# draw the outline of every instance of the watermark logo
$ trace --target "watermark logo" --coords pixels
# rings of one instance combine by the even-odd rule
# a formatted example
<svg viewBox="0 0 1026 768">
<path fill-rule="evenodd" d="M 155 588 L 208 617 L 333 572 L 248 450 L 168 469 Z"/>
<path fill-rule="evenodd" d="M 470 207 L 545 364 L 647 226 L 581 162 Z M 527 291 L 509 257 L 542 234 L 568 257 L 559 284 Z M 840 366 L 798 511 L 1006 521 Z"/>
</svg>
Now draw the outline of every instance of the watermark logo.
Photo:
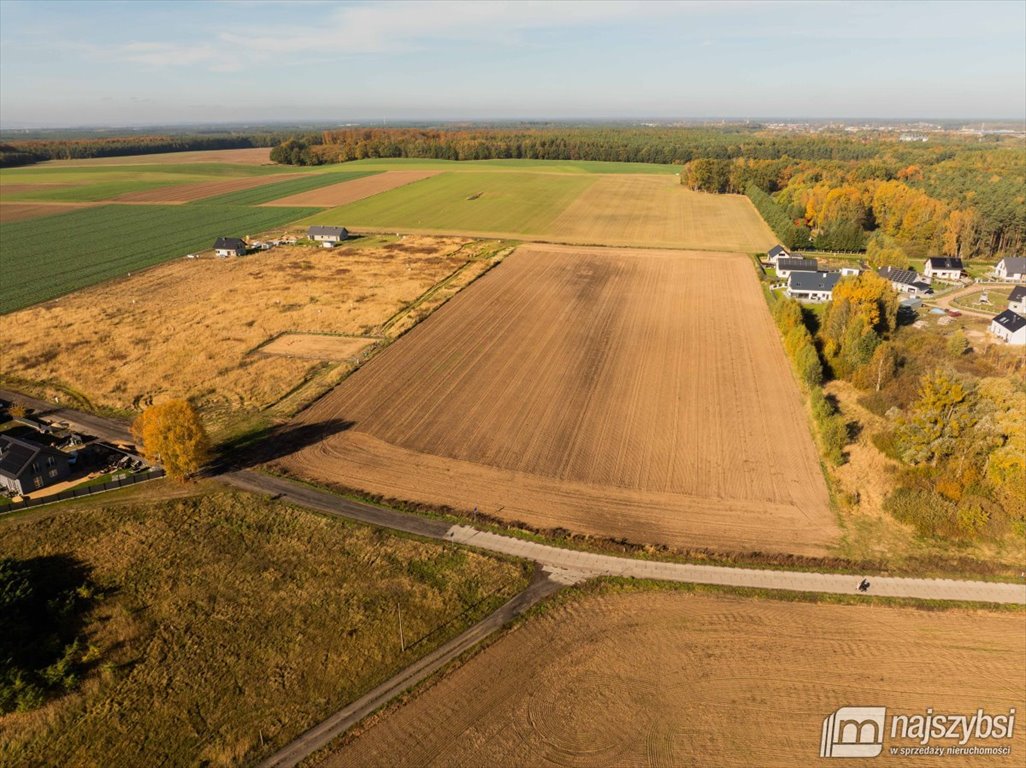
<svg viewBox="0 0 1026 768">
<path fill-rule="evenodd" d="M 823 720 L 820 757 L 862 757 L 866 758 L 878 756 L 883 749 L 884 729 L 886 713 L 886 707 L 842 707 Z"/>
</svg>

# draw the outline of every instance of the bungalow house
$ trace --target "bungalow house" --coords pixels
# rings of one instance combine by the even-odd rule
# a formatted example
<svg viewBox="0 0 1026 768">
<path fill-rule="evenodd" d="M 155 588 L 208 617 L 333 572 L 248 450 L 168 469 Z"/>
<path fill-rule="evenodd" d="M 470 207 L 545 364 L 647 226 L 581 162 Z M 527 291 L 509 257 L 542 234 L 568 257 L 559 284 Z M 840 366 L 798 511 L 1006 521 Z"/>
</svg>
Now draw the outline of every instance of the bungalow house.
<svg viewBox="0 0 1026 768">
<path fill-rule="evenodd" d="M 811 272 L 816 272 L 818 267 L 817 259 L 812 259 L 788 257 L 789 258 L 779 258 L 776 262 L 776 272 L 777 276 L 783 279 L 787 279 L 792 272 L 800 271 Z"/>
<path fill-rule="evenodd" d="M 939 257 L 932 257 L 927 259 L 924 268 L 924 276 L 931 279 L 936 278 L 956 281 L 960 279 L 964 269 L 963 261 L 959 258 Z"/>
<path fill-rule="evenodd" d="M 1011 310 L 1005 310 L 994 318 L 991 323 L 989 329 L 991 333 L 1011 345 L 1021 346 L 1026 345 L 1026 318 Z"/>
<path fill-rule="evenodd" d="M 915 271 L 888 266 L 879 268 L 877 272 L 880 276 L 889 281 L 894 289 L 900 293 L 904 293 L 911 296 L 921 295 L 932 292 L 930 286 L 920 280 L 918 275 Z"/>
<path fill-rule="evenodd" d="M 1018 314 L 1026 316 L 1026 286 L 1015 286 L 1012 290 L 1008 298 L 1008 308 Z"/>
<path fill-rule="evenodd" d="M 329 248 L 347 239 L 349 235 L 348 231 L 345 227 L 337 226 L 318 226 L 309 226 L 307 234 L 309 239 L 322 243 L 323 246 Z"/>
<path fill-rule="evenodd" d="M 841 277 L 839 272 L 794 271 L 790 273 L 786 290 L 786 294 L 791 298 L 802 301 L 819 302 L 832 300 L 832 292 Z"/>
<path fill-rule="evenodd" d="M 247 250 L 247 245 L 242 239 L 236 238 L 219 237 L 214 244 L 214 248 L 216 256 L 223 258 L 231 256 L 244 256 Z"/>
<path fill-rule="evenodd" d="M 18 495 L 24 495 L 61 481 L 71 475 L 67 457 L 64 453 L 51 447 L 3 435 L 0 435 L 0 487 Z"/>
<path fill-rule="evenodd" d="M 769 261 L 775 265 L 780 258 L 789 258 L 790 254 L 783 246 L 778 244 L 769 250 L 767 254 Z"/>
<path fill-rule="evenodd" d="M 994 276 L 1000 279 L 1006 280 L 1019 281 L 1026 280 L 1026 257 L 1006 257 L 997 264 L 994 270 Z"/>
</svg>

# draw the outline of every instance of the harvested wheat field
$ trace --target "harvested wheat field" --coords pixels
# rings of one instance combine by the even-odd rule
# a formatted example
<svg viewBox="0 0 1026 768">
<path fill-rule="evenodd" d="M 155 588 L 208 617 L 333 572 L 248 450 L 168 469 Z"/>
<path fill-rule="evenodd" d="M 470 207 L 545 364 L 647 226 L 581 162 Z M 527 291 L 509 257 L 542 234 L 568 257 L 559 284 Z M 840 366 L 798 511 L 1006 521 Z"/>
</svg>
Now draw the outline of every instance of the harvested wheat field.
<svg viewBox="0 0 1026 768">
<path fill-rule="evenodd" d="M 278 337 L 258 350 L 262 354 L 321 360 L 345 360 L 356 356 L 376 340 L 367 338 L 321 334 L 286 333 Z"/>
<path fill-rule="evenodd" d="M 335 207 L 344 205 L 436 175 L 441 171 L 423 170 L 425 171 L 389 171 L 289 196 L 263 204 L 266 206 Z"/>
<path fill-rule="evenodd" d="M 979 707 L 991 715 L 1025 711 L 1026 637 L 1022 614 L 949 612 L 933 613 L 907 608 L 794 603 L 674 592 L 593 595 L 537 616 L 398 709 L 380 716 L 363 734 L 322 761 L 324 768 L 356 766 L 449 766 L 516 765 L 607 768 L 678 766 L 791 766 L 819 764 L 819 754 L 823 719 L 842 706 L 886 706 L 888 714 L 975 714 Z M 890 739 L 888 718 L 883 754 L 873 764 L 1020 766 L 1026 745 L 1026 730 L 1018 722 L 1012 739 L 971 739 L 969 744 L 1011 747 L 1005 757 L 888 759 L 890 747 L 918 746 L 918 739 Z M 949 747 L 959 740 L 941 739 L 930 743 Z"/>
<path fill-rule="evenodd" d="M 0 202 L 0 223 L 19 221 L 70 212 L 97 203 L 48 203 L 26 202 Z"/>
<path fill-rule="evenodd" d="M 749 260 L 740 254 L 576 248 L 538 245 L 524 247 L 299 417 L 312 424 L 343 418 L 355 427 L 285 458 L 283 467 L 295 473 L 396 498 L 480 512 L 543 529 L 559 528 L 642 543 L 823 554 L 837 533 L 805 410 Z"/>
<path fill-rule="evenodd" d="M 163 203 L 167 204 L 184 203 L 238 191 L 251 189 L 273 183 L 299 178 L 304 174 L 276 174 L 263 176 L 221 179 L 153 188 L 128 193 L 115 198 L 119 202 Z"/>
<path fill-rule="evenodd" d="M 271 165 L 270 155 L 271 147 L 257 147 L 255 148 L 203 150 L 119 156 L 63 160 L 54 160 L 36 164 L 41 167 L 60 166 L 124 165 L 173 164 L 213 162 L 217 163 L 228 163 L 250 165 Z"/>
<path fill-rule="evenodd" d="M 474 255 L 464 239 L 410 238 L 367 247 L 345 246 L 330 251 L 312 246 L 283 247 L 238 259 L 177 260 L 132 276 L 90 288 L 51 302 L 0 317 L 0 331 L 4 340 L 3 376 L 40 383 L 55 382 L 82 394 L 94 404 L 129 410 L 161 396 L 194 396 L 207 412 L 259 409 L 275 401 L 307 376 L 315 363 L 299 358 L 249 353 L 267 340 L 286 331 L 360 335 L 373 330 L 461 266 L 474 273 L 487 267 L 488 261 L 468 261 Z"/>
<path fill-rule="evenodd" d="M 550 231 L 555 238 L 616 245 L 638 245 L 761 252 L 772 246 L 778 240 L 747 198 L 740 195 L 717 195 L 698 192 L 683 187 L 675 176 L 630 174 L 602 176 L 570 204 L 551 225 Z"/>
</svg>

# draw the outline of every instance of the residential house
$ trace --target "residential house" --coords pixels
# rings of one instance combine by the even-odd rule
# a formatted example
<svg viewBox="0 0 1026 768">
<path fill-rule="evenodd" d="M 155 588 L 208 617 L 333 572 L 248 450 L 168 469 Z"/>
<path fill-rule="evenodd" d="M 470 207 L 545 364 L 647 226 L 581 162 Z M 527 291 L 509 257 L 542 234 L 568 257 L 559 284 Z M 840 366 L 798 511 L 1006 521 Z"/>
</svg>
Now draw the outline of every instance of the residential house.
<svg viewBox="0 0 1026 768">
<path fill-rule="evenodd" d="M 919 279 L 919 275 L 913 270 L 903 269 L 888 266 L 877 269 L 877 274 L 890 282 L 895 291 L 912 296 L 922 295 L 933 292 L 931 287 Z"/>
<path fill-rule="evenodd" d="M 787 279 L 791 273 L 797 271 L 816 272 L 818 267 L 817 259 L 812 259 L 788 257 L 786 258 L 779 258 L 776 262 L 776 273 L 779 278 L 783 279 Z"/>
<path fill-rule="evenodd" d="M 1026 286 L 1015 286 L 1012 290 L 1008 298 L 1008 308 L 1020 315 L 1026 316 Z"/>
<path fill-rule="evenodd" d="M 769 250 L 767 254 L 769 261 L 775 265 L 779 258 L 789 258 L 790 254 L 783 246 L 778 244 Z"/>
<path fill-rule="evenodd" d="M 793 271 L 789 275 L 786 293 L 789 297 L 800 301 L 819 302 L 824 302 L 832 299 L 832 293 L 842 274 L 838 272 Z"/>
<path fill-rule="evenodd" d="M 931 279 L 936 278 L 943 280 L 947 280 L 956 281 L 960 279 L 964 270 L 964 266 L 961 258 L 937 257 L 932 257 L 927 259 L 924 268 L 924 276 Z"/>
<path fill-rule="evenodd" d="M 1011 345 L 1021 346 L 1026 345 L 1026 318 L 1009 309 L 1004 311 L 995 317 L 990 324 L 989 332 Z"/>
<path fill-rule="evenodd" d="M 214 248 L 216 256 L 223 258 L 231 256 L 240 256 L 245 255 L 247 248 L 246 243 L 241 239 L 237 238 L 219 237 L 214 244 Z"/>
<path fill-rule="evenodd" d="M 1006 257 L 997 264 L 994 270 L 994 276 L 1000 279 L 1005 280 L 1019 281 L 1026 280 L 1026 257 Z"/>
<path fill-rule="evenodd" d="M 337 226 L 325 226 L 315 225 L 308 228 L 307 235 L 309 239 L 322 243 L 323 246 L 329 248 L 347 239 L 349 235 L 348 231 L 345 227 Z"/>
<path fill-rule="evenodd" d="M 63 452 L 48 446 L 0 434 L 0 487 L 18 495 L 24 495 L 64 480 L 71 474 L 67 456 Z"/>
<path fill-rule="evenodd" d="M 852 276 L 857 277 L 862 271 L 862 269 L 858 267 L 854 267 L 844 266 L 839 269 L 840 274 L 844 277 Z"/>
</svg>

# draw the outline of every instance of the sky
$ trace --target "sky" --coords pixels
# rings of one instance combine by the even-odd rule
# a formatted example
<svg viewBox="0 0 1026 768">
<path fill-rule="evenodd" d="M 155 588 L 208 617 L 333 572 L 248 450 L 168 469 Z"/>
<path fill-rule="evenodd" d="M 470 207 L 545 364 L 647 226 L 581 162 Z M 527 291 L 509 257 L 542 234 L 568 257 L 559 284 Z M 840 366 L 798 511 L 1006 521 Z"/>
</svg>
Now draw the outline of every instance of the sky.
<svg viewBox="0 0 1026 768">
<path fill-rule="evenodd" d="M 124 126 L 208 122 L 583 119 L 834 117 L 1026 120 L 1026 1 L 986 2 L 621 2 L 460 2 L 424 0 L 417 2 L 220 2 L 216 0 L 117 2 L 0 0 L 0 127 Z"/>
</svg>

